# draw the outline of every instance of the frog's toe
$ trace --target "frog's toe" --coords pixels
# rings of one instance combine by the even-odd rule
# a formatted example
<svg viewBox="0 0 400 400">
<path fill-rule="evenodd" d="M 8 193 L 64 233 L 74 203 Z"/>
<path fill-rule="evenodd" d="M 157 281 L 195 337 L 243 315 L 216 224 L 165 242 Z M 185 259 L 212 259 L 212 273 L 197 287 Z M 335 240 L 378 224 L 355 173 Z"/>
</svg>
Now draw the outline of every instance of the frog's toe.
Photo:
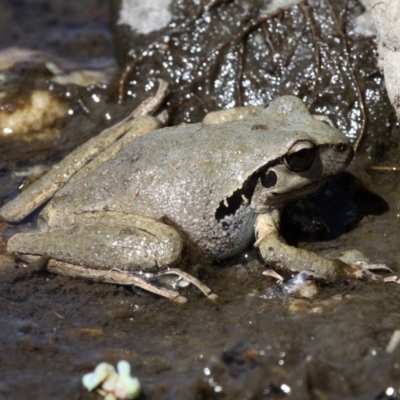
<svg viewBox="0 0 400 400">
<path fill-rule="evenodd" d="M 192 275 L 189 274 L 176 268 L 171 268 L 158 274 L 159 275 L 168 275 L 170 274 L 177 275 L 183 279 L 186 282 L 190 283 L 199 289 L 209 300 L 213 301 L 217 300 L 218 296 L 207 286 L 204 284 L 198 279 Z"/>
<path fill-rule="evenodd" d="M 343 269 L 345 276 L 354 279 L 374 280 L 376 281 L 384 278 L 376 274 L 376 272 L 387 272 L 392 273 L 393 271 L 386 265 L 382 263 L 372 263 L 369 259 L 360 249 L 348 248 L 346 249 L 342 249 L 331 252 L 326 255 L 328 258 L 340 261 L 343 263 Z"/>
<path fill-rule="evenodd" d="M 364 261 L 360 261 L 355 263 L 356 266 L 359 266 L 369 271 L 376 271 L 393 273 L 393 270 L 386 265 L 387 264 L 379 263 L 369 263 Z"/>
<path fill-rule="evenodd" d="M 383 279 L 385 283 L 395 283 L 400 284 L 400 277 L 396 275 L 392 275 L 392 276 L 387 277 Z"/>
<path fill-rule="evenodd" d="M 376 263 L 369 263 L 365 261 L 359 261 L 350 265 L 346 265 L 345 270 L 345 274 L 350 277 L 355 279 L 374 280 L 380 280 L 384 278 L 377 274 L 374 272 L 387 272 L 391 273 L 393 272 L 389 267 L 384 264 Z"/>
</svg>

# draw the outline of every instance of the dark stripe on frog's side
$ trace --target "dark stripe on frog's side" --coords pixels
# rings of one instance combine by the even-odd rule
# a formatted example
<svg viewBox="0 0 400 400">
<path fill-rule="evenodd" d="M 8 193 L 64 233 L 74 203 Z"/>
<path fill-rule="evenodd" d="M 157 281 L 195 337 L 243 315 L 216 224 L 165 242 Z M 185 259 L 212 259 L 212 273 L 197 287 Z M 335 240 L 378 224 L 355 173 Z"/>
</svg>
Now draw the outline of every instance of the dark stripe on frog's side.
<svg viewBox="0 0 400 400">
<path fill-rule="evenodd" d="M 250 203 L 257 183 L 258 177 L 269 168 L 270 164 L 266 164 L 266 165 L 260 168 L 248 177 L 244 183 L 242 187 L 234 191 L 232 195 L 221 201 L 215 213 L 215 217 L 218 222 L 222 220 L 227 216 L 234 215 L 241 205 L 245 203 L 245 202 Z M 268 130 L 268 126 L 264 124 L 256 124 L 251 126 L 251 130 Z M 274 161 L 278 162 L 282 157 L 278 159 Z M 272 162 L 271 164 L 273 165 L 276 163 Z M 229 204 L 227 207 L 225 203 Z"/>
<path fill-rule="evenodd" d="M 234 191 L 232 195 L 221 201 L 215 213 L 215 217 L 217 221 L 221 221 L 227 216 L 235 214 L 242 204 L 246 202 L 243 198 L 243 196 L 247 199 L 247 203 L 250 203 L 258 180 L 260 176 L 268 170 L 272 166 L 280 163 L 283 161 L 283 157 L 279 157 L 279 158 L 263 166 L 257 170 L 247 178 L 241 188 Z M 227 201 L 228 206 L 224 205 Z"/>
</svg>

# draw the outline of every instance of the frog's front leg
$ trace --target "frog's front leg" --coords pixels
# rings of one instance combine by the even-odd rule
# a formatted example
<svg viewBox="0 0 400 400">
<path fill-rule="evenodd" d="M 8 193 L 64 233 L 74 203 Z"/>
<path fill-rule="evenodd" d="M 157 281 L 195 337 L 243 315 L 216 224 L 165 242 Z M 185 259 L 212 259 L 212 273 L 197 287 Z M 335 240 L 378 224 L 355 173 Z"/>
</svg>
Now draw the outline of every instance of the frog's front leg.
<svg viewBox="0 0 400 400">
<path fill-rule="evenodd" d="M 175 291 L 164 289 L 151 284 L 147 279 L 161 272 L 167 274 L 177 274 L 179 270 L 169 268 L 177 265 L 182 258 L 183 242 L 178 232 L 173 228 L 159 221 L 134 215 L 108 211 L 83 214 L 77 217 L 68 226 L 48 228 L 39 232 L 21 233 L 12 236 L 8 243 L 8 250 L 27 262 L 32 261 L 44 255 L 50 258 L 48 269 L 57 273 L 74 277 L 80 277 L 126 285 L 134 285 L 179 302 L 187 300 Z M 183 279 L 189 276 L 189 281 L 194 284 L 210 298 L 214 298 L 212 291 L 195 278 L 182 272 Z"/>
<path fill-rule="evenodd" d="M 260 253 L 265 262 L 268 264 L 281 269 L 294 272 L 307 272 L 316 278 L 320 278 L 332 281 L 342 278 L 348 277 L 357 279 L 366 278 L 376 279 L 376 276 L 370 270 L 384 269 L 388 270 L 387 267 L 380 265 L 363 263 L 358 265 L 356 263 L 352 264 L 347 264 L 338 258 L 332 259 L 325 258 L 306 250 L 287 245 L 279 233 L 280 215 L 278 210 L 274 210 L 268 214 L 261 214 L 257 217 L 255 225 L 256 236 L 257 240 L 255 246 L 259 248 Z"/>
</svg>

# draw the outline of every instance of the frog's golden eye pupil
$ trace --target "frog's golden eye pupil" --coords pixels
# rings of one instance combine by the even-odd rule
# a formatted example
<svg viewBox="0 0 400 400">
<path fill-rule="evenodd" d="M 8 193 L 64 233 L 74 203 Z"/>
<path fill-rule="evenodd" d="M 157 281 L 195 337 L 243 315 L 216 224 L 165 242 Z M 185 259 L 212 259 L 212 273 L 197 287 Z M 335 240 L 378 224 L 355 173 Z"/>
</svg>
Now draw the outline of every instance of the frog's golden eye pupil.
<svg viewBox="0 0 400 400">
<path fill-rule="evenodd" d="M 275 172 L 273 171 L 267 171 L 266 173 L 261 176 L 261 183 L 265 188 L 269 188 L 274 187 L 277 182 L 277 176 Z"/>
<path fill-rule="evenodd" d="M 310 168 L 313 163 L 315 159 L 316 153 L 316 147 L 312 142 L 308 141 L 298 141 L 290 148 L 287 154 L 284 159 L 286 165 L 291 171 L 298 172 L 304 171 Z"/>
</svg>

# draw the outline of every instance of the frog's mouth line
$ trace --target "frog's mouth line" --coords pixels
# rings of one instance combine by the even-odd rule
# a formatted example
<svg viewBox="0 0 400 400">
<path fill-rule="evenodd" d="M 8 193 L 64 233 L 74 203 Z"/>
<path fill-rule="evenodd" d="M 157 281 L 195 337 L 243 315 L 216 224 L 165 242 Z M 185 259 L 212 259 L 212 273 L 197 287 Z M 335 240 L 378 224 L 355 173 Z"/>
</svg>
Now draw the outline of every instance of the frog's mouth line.
<svg viewBox="0 0 400 400">
<path fill-rule="evenodd" d="M 250 203 L 260 175 L 266 170 L 271 167 L 271 164 L 264 166 L 250 176 L 244 183 L 242 187 L 234 191 L 232 195 L 221 201 L 215 213 L 215 217 L 217 221 L 222 221 L 226 216 L 234 215 L 239 208 L 244 204 Z M 309 184 L 289 191 L 277 193 L 272 190 L 269 192 L 272 196 L 268 199 L 273 201 L 277 200 L 284 202 L 291 200 L 296 200 L 297 197 L 301 197 L 314 192 L 328 180 L 328 179 L 316 182 L 312 182 Z M 291 197 L 287 201 L 286 197 Z"/>
<path fill-rule="evenodd" d="M 279 197 L 280 202 L 285 196 L 290 196 L 290 200 L 294 199 L 295 201 L 297 196 L 301 197 L 307 195 L 316 191 L 325 183 L 330 179 L 326 179 L 326 180 L 319 181 L 317 182 L 313 182 L 307 185 L 301 186 L 301 187 L 297 189 L 293 189 L 289 191 L 281 192 L 277 192 L 271 191 L 270 193 L 277 198 Z"/>
<path fill-rule="evenodd" d="M 329 178 L 321 180 L 319 180 L 315 182 L 312 182 L 306 185 L 301 186 L 300 188 L 296 188 L 289 191 L 286 191 L 278 193 L 278 195 L 293 194 L 293 193 L 302 192 L 308 192 L 310 189 L 317 190 L 324 184 L 328 181 L 329 181 Z"/>
</svg>

